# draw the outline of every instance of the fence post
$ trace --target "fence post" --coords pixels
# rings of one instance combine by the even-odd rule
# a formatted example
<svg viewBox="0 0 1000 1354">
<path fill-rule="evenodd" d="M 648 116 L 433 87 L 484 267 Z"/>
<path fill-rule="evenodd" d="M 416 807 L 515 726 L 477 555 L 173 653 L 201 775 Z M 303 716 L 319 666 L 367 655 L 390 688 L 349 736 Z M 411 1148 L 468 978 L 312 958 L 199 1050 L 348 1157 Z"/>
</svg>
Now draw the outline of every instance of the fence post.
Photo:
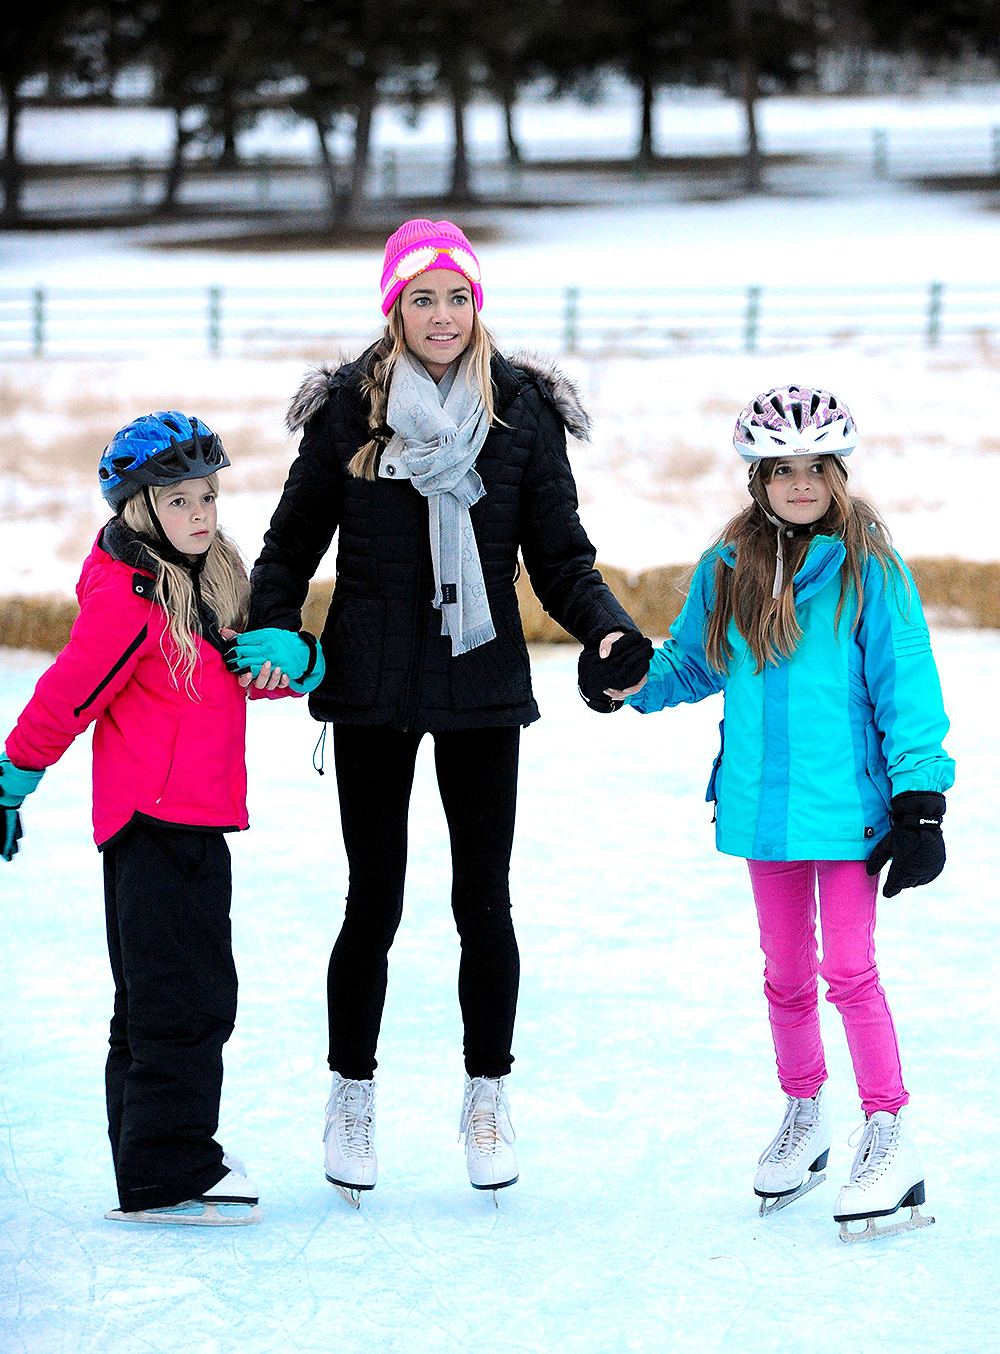
<svg viewBox="0 0 1000 1354">
<path fill-rule="evenodd" d="M 257 156 L 257 196 L 260 201 L 265 202 L 269 200 L 271 196 L 272 176 L 269 162 L 265 153 L 261 152 Z"/>
<path fill-rule="evenodd" d="M 397 166 L 396 156 L 394 150 L 388 148 L 383 154 L 383 198 L 392 199 L 396 197 L 398 185 Z"/>
<path fill-rule="evenodd" d="M 874 176 L 878 178 L 885 178 L 888 174 L 888 134 L 885 128 L 872 128 L 872 149 L 873 155 L 872 168 Z"/>
<path fill-rule="evenodd" d="M 760 285 L 750 284 L 747 289 L 744 335 L 744 347 L 747 352 L 755 351 L 758 333 L 758 325 L 760 313 L 760 304 L 762 289 Z"/>
<path fill-rule="evenodd" d="M 992 164 L 994 174 L 1000 177 L 1000 126 L 994 125 L 991 130 Z"/>
<path fill-rule="evenodd" d="M 940 281 L 934 280 L 929 283 L 926 328 L 925 338 L 927 346 L 936 346 L 940 336 L 944 284 Z"/>
<path fill-rule="evenodd" d="M 133 206 L 140 207 L 144 204 L 144 188 L 145 182 L 143 156 L 134 156 L 129 161 L 131 176 L 131 200 Z"/>
<path fill-rule="evenodd" d="M 33 356 L 40 357 L 44 356 L 45 338 L 45 313 L 46 293 L 45 288 L 38 286 L 33 290 L 32 303 L 32 346 Z"/>
<path fill-rule="evenodd" d="M 207 338 L 209 355 L 216 356 L 221 352 L 222 332 L 222 288 L 218 285 L 210 285 L 207 290 Z"/>
<path fill-rule="evenodd" d="M 578 336 L 579 302 L 579 294 L 580 290 L 578 286 L 570 286 L 566 287 L 564 318 L 564 350 L 570 354 L 576 351 Z"/>
</svg>

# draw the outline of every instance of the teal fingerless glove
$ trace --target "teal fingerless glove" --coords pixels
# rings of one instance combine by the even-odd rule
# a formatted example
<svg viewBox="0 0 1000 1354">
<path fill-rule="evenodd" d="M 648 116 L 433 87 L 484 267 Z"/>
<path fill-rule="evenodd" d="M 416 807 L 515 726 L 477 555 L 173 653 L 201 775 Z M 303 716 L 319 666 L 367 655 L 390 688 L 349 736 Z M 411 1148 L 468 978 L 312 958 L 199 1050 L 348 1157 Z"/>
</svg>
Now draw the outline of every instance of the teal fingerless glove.
<svg viewBox="0 0 1000 1354">
<path fill-rule="evenodd" d="M 0 754 L 0 858 L 9 863 L 18 850 L 18 841 L 23 837 L 18 809 L 26 796 L 36 788 L 44 772 L 24 770 L 13 765 L 5 754 Z"/>
<path fill-rule="evenodd" d="M 18 809 L 26 796 L 34 790 L 44 775 L 44 771 L 34 771 L 22 769 L 13 765 L 5 753 L 0 755 L 0 806 Z"/>
<path fill-rule="evenodd" d="M 288 675 L 291 689 L 300 693 L 308 693 L 317 687 L 326 672 L 322 651 L 314 637 L 306 632 L 298 633 L 278 628 L 267 628 L 244 632 L 229 642 L 225 654 L 226 665 L 231 672 L 238 674 L 249 671 L 256 679 L 265 661 Z"/>
</svg>

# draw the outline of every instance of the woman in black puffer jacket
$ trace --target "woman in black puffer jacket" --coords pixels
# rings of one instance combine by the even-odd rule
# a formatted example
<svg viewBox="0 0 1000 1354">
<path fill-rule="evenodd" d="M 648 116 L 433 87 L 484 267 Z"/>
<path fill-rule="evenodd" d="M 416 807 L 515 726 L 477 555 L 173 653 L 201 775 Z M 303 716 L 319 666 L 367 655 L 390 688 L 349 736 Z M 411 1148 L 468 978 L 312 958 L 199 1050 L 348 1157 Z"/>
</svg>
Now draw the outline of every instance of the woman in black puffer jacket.
<svg viewBox="0 0 1000 1354">
<path fill-rule="evenodd" d="M 339 530 L 335 589 L 321 640 L 327 676 L 309 698 L 313 717 L 333 724 L 334 752 L 350 880 L 345 919 L 329 968 L 331 1098 L 327 1108 L 326 1175 L 358 1198 L 377 1178 L 373 1137 L 375 1052 L 386 987 L 387 957 L 402 911 L 408 803 L 418 743 L 424 733 L 433 734 L 438 781 L 452 841 L 452 904 L 462 946 L 458 988 L 465 1029 L 466 1092 L 463 1118 L 471 1182 L 494 1190 L 518 1178 L 503 1079 L 509 1072 L 519 969 L 508 892 L 520 728 L 538 718 L 514 586 L 520 551 L 537 595 L 548 612 L 591 651 L 614 635 L 604 686 L 623 689 L 642 680 L 650 648 L 594 568 L 595 553 L 580 523 L 564 433 L 586 436 L 589 422 L 569 381 L 529 360 L 502 358 L 477 316 L 482 300 L 477 261 L 465 236 L 449 222 L 406 222 L 388 241 L 382 292 L 387 334 L 355 362 L 310 373 L 290 408 L 289 427 L 304 434 L 252 576 L 251 633 L 240 637 L 233 662 L 252 667 L 280 651 L 291 673 L 288 644 L 301 644 L 301 665 L 308 671 L 310 649 L 296 635 L 308 586 L 334 534 Z"/>
</svg>

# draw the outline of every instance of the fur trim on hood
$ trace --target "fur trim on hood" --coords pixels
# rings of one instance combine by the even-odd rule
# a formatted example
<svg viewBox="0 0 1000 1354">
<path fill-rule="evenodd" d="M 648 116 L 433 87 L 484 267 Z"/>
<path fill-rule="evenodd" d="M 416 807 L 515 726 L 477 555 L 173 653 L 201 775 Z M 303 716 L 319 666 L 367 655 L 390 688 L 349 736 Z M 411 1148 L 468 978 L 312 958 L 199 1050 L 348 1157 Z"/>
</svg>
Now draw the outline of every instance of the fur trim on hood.
<svg viewBox="0 0 1000 1354">
<path fill-rule="evenodd" d="M 510 365 L 523 371 L 538 382 L 546 396 L 560 415 L 569 433 L 577 439 L 588 441 L 593 423 L 583 406 L 578 386 L 549 359 L 524 351 L 517 351 L 508 360 Z M 326 404 L 334 379 L 348 362 L 320 362 L 309 369 L 290 405 L 286 417 L 286 426 L 290 435 L 298 431 Z"/>
</svg>

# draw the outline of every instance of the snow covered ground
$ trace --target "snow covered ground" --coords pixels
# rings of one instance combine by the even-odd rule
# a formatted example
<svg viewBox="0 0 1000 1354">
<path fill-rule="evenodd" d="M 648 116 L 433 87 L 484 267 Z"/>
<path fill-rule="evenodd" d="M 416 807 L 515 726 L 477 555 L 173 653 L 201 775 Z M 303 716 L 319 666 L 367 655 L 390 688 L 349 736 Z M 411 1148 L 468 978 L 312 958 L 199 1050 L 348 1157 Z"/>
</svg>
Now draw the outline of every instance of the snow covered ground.
<svg viewBox="0 0 1000 1354">
<path fill-rule="evenodd" d="M 1000 405 L 1000 359 L 987 347 L 959 346 L 941 352 L 856 343 L 746 355 L 708 354 L 666 358 L 558 358 L 559 364 L 577 381 L 594 421 L 593 440 L 570 445 L 581 498 L 581 515 L 602 561 L 632 570 L 695 560 L 719 527 L 745 500 L 745 471 L 730 442 L 738 410 L 761 389 L 795 380 L 827 385 L 851 406 L 863 436 L 851 466 L 858 488 L 882 508 L 903 556 L 950 556 L 987 561 L 1000 557 L 995 508 L 1000 492 L 1000 441 L 990 411 Z M 50 591 L 71 594 L 82 561 L 107 514 L 96 487 L 96 459 L 116 428 L 149 409 L 176 407 L 194 412 L 222 435 L 234 465 L 221 478 L 220 519 L 253 561 L 296 446 L 282 435 L 283 413 L 306 368 L 305 359 L 268 360 L 228 358 L 215 361 L 8 363 L 0 379 L 0 525 L 6 547 L 0 565 L 0 596 Z M 333 558 L 321 566 L 318 577 L 333 577 Z"/>
<path fill-rule="evenodd" d="M 228 1048 L 221 1137 L 247 1158 L 263 1190 L 264 1224 L 236 1231 L 130 1229 L 101 1219 L 115 1200 L 103 1117 L 102 1066 L 111 988 L 103 936 L 99 861 L 88 834 L 89 753 L 81 738 L 27 804 L 22 854 L 2 874 L 6 942 L 0 962 L 0 1346 L 10 1354 L 458 1354 L 751 1353 L 810 1349 L 815 1354 L 983 1354 L 996 1348 L 998 1239 L 996 936 L 1000 840 L 993 828 L 1000 637 L 990 631 L 935 634 L 959 774 L 945 823 L 950 862 L 937 883 L 882 903 L 878 939 L 926 1168 L 930 1230 L 853 1248 L 839 1243 L 831 1205 L 853 1157 L 846 1138 L 861 1119 L 838 1017 L 824 1008 L 836 1135 L 827 1183 L 772 1219 L 759 1220 L 750 1186 L 757 1156 L 777 1126 L 784 1103 L 774 1079 L 752 906 L 743 863 L 716 854 L 703 792 L 716 742 L 717 702 L 654 717 L 594 718 L 574 694 L 575 652 L 556 648 L 532 655 L 543 720 L 526 732 L 512 890 L 524 968 L 511 1089 L 522 1175 L 498 1207 L 469 1188 L 456 1135 L 462 1076 L 445 827 L 424 747 L 413 797 L 406 915 L 394 950 L 380 1053 L 379 1186 L 355 1214 L 321 1177 L 325 965 L 347 885 L 332 774 L 319 781 L 309 764 L 316 728 L 298 701 L 254 707 L 250 724 L 251 831 L 235 841 L 235 938 L 242 988 L 237 1031 Z M 46 660 L 9 651 L 0 656 L 0 730 L 10 727 Z"/>
</svg>

